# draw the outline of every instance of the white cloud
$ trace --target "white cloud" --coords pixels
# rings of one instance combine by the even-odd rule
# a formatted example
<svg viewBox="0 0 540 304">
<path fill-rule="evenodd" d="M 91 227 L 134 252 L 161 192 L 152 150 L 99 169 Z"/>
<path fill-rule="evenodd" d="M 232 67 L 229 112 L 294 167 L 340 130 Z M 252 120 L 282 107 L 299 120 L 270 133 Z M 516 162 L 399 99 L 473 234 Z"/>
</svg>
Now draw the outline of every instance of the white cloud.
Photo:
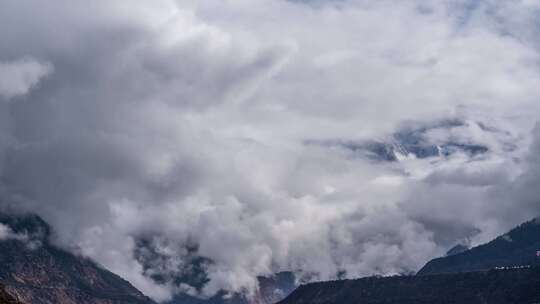
<svg viewBox="0 0 540 304">
<path fill-rule="evenodd" d="M 28 235 L 20 233 L 16 233 L 8 226 L 0 223 L 0 241 L 12 240 L 16 240 L 25 242 L 29 246 L 37 246 L 39 242 L 35 241 L 29 243 L 29 239 Z"/>
<path fill-rule="evenodd" d="M 12 233 L 10 228 L 4 225 L 0 224 L 0 240 L 5 240 L 10 238 L 11 234 Z"/>
</svg>

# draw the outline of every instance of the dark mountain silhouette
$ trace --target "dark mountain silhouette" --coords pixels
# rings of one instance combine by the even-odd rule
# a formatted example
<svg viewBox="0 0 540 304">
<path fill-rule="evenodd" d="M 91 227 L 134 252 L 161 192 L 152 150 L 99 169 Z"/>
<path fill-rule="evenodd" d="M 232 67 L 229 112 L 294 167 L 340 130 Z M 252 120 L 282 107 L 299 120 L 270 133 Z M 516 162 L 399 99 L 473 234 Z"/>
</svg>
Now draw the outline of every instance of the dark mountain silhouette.
<svg viewBox="0 0 540 304">
<path fill-rule="evenodd" d="M 458 254 L 466 251 L 470 249 L 465 245 L 463 244 L 457 244 L 448 251 L 445 256 L 450 256 Z"/>
<path fill-rule="evenodd" d="M 419 304 L 525 304 L 540 303 L 540 268 L 530 268 L 528 269 L 494 270 L 479 272 L 418 276 L 370 278 L 314 283 L 301 286 L 279 304 Z"/>
<path fill-rule="evenodd" d="M 9 227 L 9 234 L 0 241 L 0 283 L 4 285 L 7 293 L 21 302 L 36 304 L 46 303 L 111 304 L 153 304 L 154 302 L 145 296 L 128 282 L 116 275 L 104 269 L 88 259 L 74 255 L 54 246 L 49 242 L 50 228 L 42 219 L 34 215 L 24 215 L 0 214 L 0 223 L 5 227 Z"/>
<path fill-rule="evenodd" d="M 458 304 L 525 304 L 540 303 L 540 258 L 537 253 L 540 249 L 540 220 L 536 219 L 519 226 L 507 233 L 486 244 L 467 250 L 462 246 L 455 247 L 445 257 L 432 260 L 414 276 L 376 277 L 307 284 L 300 287 L 279 304 L 351 304 L 355 303 L 370 304 L 448 304 L 453 303 Z"/>
<path fill-rule="evenodd" d="M 540 219 L 536 219 L 525 223 L 513 229 L 507 233 L 486 244 L 455 254 L 440 258 L 435 259 L 427 263 L 417 274 L 422 275 L 442 273 L 451 273 L 471 271 L 487 270 L 498 267 L 509 267 L 527 265 L 540 266 L 540 259 L 537 255 L 537 251 L 540 251 Z"/>
</svg>

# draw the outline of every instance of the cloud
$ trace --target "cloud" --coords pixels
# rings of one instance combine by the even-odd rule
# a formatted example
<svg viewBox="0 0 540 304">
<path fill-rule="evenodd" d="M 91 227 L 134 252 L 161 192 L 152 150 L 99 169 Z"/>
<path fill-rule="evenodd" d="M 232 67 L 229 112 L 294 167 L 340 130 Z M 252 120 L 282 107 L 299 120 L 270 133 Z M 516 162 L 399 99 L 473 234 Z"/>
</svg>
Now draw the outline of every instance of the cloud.
<svg viewBox="0 0 540 304">
<path fill-rule="evenodd" d="M 3 225 L 0 225 L 0 240 L 4 240 L 11 239 L 13 235 L 13 233 L 9 227 L 5 225 L 1 224 Z"/>
<path fill-rule="evenodd" d="M 27 94 L 32 88 L 36 86 L 43 77 L 52 72 L 52 66 L 47 63 L 41 63 L 32 58 L 25 58 L 9 62 L 0 62 L 0 95 L 6 99 L 9 99 L 18 96 Z"/>
<path fill-rule="evenodd" d="M 538 199 L 538 189 L 534 186 L 540 177 L 540 169 L 538 165 L 538 153 L 540 150 L 540 127 L 537 125 L 532 132 L 532 143 L 529 148 L 528 152 L 521 165 L 522 173 L 510 183 L 506 183 L 499 187 L 495 188 L 490 192 L 489 199 L 512 208 L 499 208 L 497 204 L 492 204 L 488 210 L 490 214 L 495 214 L 498 218 L 502 218 L 509 222 L 528 217 L 532 218 L 537 217 L 540 213 L 540 205 Z"/>
<path fill-rule="evenodd" d="M 0 73 L 0 87 L 10 87 L 9 96 L 23 102 L 0 103 L 0 202 L 42 214 L 57 230 L 57 243 L 92 257 L 159 301 L 168 298 L 179 287 L 150 278 L 166 265 L 177 265 L 178 271 L 165 275 L 181 275 L 190 269 L 183 263 L 201 257 L 211 262 L 201 265 L 209 281 L 200 291 L 207 296 L 221 289 L 236 291 L 256 288 L 256 276 L 291 269 L 305 279 L 329 279 L 345 273 L 350 277 L 374 274 L 409 273 L 463 239 L 478 243 L 537 213 L 533 191 L 522 191 L 535 181 L 536 168 L 527 151 L 538 131 L 530 132 L 538 116 L 538 42 L 528 26 L 534 21 L 535 2 L 453 1 L 317 1 L 308 5 L 295 1 L 143 1 L 60 2 L 44 5 L 39 1 L 7 1 L 0 3 L 0 61 L 23 74 L 16 84 L 5 85 Z M 480 157 L 458 152 L 447 157 L 410 158 L 394 163 L 374 163 L 336 147 L 304 144 L 308 142 L 385 140 L 407 120 L 421 124 L 448 119 L 461 120 L 461 126 L 427 131 L 423 139 L 432 146 L 450 142 L 488 147 Z M 148 267 L 137 256 L 141 240 L 151 241 L 160 259 Z M 196 253 L 186 254 L 187 245 L 197 248 Z"/>
<path fill-rule="evenodd" d="M 32 233 L 24 232 L 17 232 L 13 231 L 10 226 L 0 223 L 0 242 L 13 240 L 23 242 L 28 249 L 33 249 L 37 248 L 42 245 L 43 241 L 43 231 L 36 231 Z"/>
</svg>

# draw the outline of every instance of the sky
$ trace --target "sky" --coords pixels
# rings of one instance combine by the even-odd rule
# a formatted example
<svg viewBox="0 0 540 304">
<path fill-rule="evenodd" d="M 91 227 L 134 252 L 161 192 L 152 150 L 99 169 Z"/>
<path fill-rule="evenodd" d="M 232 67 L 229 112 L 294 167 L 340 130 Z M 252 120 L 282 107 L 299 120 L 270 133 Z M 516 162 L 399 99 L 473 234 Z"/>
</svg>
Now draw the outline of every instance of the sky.
<svg viewBox="0 0 540 304">
<path fill-rule="evenodd" d="M 539 214 L 540 127 L 535 127 L 540 113 L 540 0 L 442 0 L 438 1 L 358 0 L 236 0 L 72 1 L 5 0 L 0 2 L 0 203 L 3 209 L 15 208 L 39 214 L 53 226 L 55 244 L 95 260 L 160 302 L 183 290 L 204 297 L 221 290 L 252 292 L 257 286 L 256 277 L 290 269 L 306 280 L 412 273 L 459 242 L 476 246 Z M 371 161 L 338 142 L 386 141 L 405 126 L 436 126 L 448 120 L 461 121 L 457 126 L 428 128 L 423 136 L 435 146 L 450 142 L 488 147 L 481 156 L 461 152 L 426 159 L 409 155 L 396 162 Z M 151 274 L 166 271 L 173 275 L 190 275 L 193 255 L 211 261 L 201 266 L 210 281 L 200 288 L 151 280 Z M 140 239 L 146 239 L 163 258 L 158 268 L 146 267 L 135 254 Z M 7 238 L 10 232 L 0 225 L 0 238 Z"/>
</svg>

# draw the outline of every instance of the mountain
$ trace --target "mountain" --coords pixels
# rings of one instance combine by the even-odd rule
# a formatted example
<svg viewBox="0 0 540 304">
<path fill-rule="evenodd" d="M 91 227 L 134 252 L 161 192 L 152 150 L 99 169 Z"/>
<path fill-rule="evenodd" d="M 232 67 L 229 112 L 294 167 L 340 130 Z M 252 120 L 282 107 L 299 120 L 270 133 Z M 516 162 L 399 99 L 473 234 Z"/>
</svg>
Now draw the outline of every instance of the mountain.
<svg viewBox="0 0 540 304">
<path fill-rule="evenodd" d="M 0 292 L 0 304 L 2 299 L 2 291 L 23 303 L 40 303 L 121 304 L 155 304 L 152 300 L 145 296 L 128 282 L 86 258 L 74 255 L 50 243 L 51 227 L 38 216 L 31 214 L 14 214 L 0 213 L 0 282 L 4 287 Z M 296 288 L 294 273 L 290 272 L 281 272 L 272 276 L 258 277 L 259 289 L 251 298 L 239 292 L 232 294 L 222 291 L 211 297 L 203 299 L 186 294 L 178 294 L 167 304 L 272 304 L 282 299 Z M 190 272 L 156 272 L 156 269 L 167 269 L 168 264 L 163 259 L 147 242 L 141 241 L 135 254 L 150 276 L 157 283 L 178 284 L 185 283 L 202 288 L 208 280 L 203 272 L 205 263 L 211 262 L 195 255 L 196 249 L 188 248 L 188 252 L 193 255 L 188 259 Z"/>
<path fill-rule="evenodd" d="M 421 159 L 435 157 L 446 157 L 459 152 L 473 157 L 487 153 L 490 149 L 483 144 L 453 137 L 448 134 L 448 139 L 438 142 L 430 137 L 430 134 L 436 133 L 451 134 L 453 128 L 465 127 L 470 122 L 454 119 L 449 119 L 428 123 L 415 123 L 405 124 L 397 131 L 384 140 L 325 140 L 321 141 L 309 140 L 305 143 L 309 145 L 317 145 L 329 147 L 336 147 L 348 151 L 354 156 L 382 162 L 394 162 L 409 158 L 417 158 Z M 477 121 L 480 131 L 491 133 L 498 132 L 498 130 L 487 127 Z"/>
<path fill-rule="evenodd" d="M 296 288 L 295 277 L 292 272 L 281 272 L 269 277 L 261 276 L 258 277 L 259 289 L 252 297 L 239 293 L 230 294 L 224 291 L 220 292 L 213 296 L 207 299 L 198 298 L 185 294 L 179 294 L 170 302 L 167 304 L 273 304 L 283 299 L 288 295 Z"/>
<path fill-rule="evenodd" d="M 498 304 L 527 304 L 540 303 L 540 230 L 540 219 L 535 219 L 519 226 L 488 243 L 468 250 L 464 245 L 456 246 L 444 257 L 430 261 L 414 276 L 374 277 L 351 280 L 313 283 L 301 286 L 278 304 L 351 304 L 355 303 L 372 304 L 445 304 L 456 303 L 479 304 L 483 303 Z"/>
<path fill-rule="evenodd" d="M 22 304 L 22 303 L 13 298 L 10 294 L 5 291 L 5 287 L 0 285 L 0 304 Z"/>
<path fill-rule="evenodd" d="M 51 231 L 50 227 L 39 216 L 27 214 L 0 214 L 0 283 L 4 285 L 7 293 L 21 302 L 37 304 L 69 303 L 88 304 L 155 304 L 152 300 L 145 296 L 128 282 L 101 267 L 88 259 L 74 255 L 51 244 L 49 240 Z"/>
<path fill-rule="evenodd" d="M 449 250 L 448 251 L 446 254 L 446 256 L 450 256 L 458 254 L 466 251 L 469 250 L 469 247 L 463 244 L 457 244 Z"/>
<path fill-rule="evenodd" d="M 435 259 L 427 263 L 417 274 L 422 275 L 442 273 L 450 273 L 472 271 L 485 270 L 500 267 L 509 267 L 527 265 L 540 266 L 540 257 L 537 256 L 537 252 L 540 251 L 540 218 L 539 218 L 523 224 L 500 236 L 489 243 L 455 254 Z"/>
<path fill-rule="evenodd" d="M 314 283 L 301 286 L 279 304 L 430 304 L 527 304 L 540 303 L 540 268 L 529 268 L 527 269 L 495 270 L 480 272 L 418 276 L 375 277 L 352 280 Z"/>
<path fill-rule="evenodd" d="M 145 235 L 135 239 L 134 257 L 139 262 L 143 269 L 143 274 L 151 279 L 157 284 L 175 286 L 179 291 L 188 286 L 193 290 L 190 294 L 180 292 L 167 304 L 272 304 L 282 299 L 296 288 L 295 277 L 292 272 L 280 272 L 270 276 L 258 276 L 258 290 L 250 296 L 243 293 L 230 293 L 222 290 L 209 298 L 203 298 L 191 295 L 200 293 L 209 280 L 206 270 L 213 264 L 212 260 L 199 254 L 199 247 L 194 243 L 180 245 L 171 243 L 165 238 L 159 235 Z M 175 252 L 172 257 L 170 251 Z M 167 248 L 172 250 L 163 250 Z"/>
</svg>

